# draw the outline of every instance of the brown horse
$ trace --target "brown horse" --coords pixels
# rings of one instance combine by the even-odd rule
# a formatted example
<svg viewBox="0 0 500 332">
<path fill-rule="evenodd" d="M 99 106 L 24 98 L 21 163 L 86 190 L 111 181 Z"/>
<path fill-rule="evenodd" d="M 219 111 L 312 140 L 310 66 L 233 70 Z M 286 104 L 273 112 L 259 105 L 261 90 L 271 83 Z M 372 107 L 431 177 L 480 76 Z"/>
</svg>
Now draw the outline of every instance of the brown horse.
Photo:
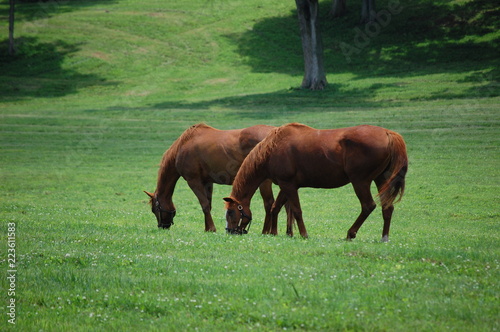
<svg viewBox="0 0 500 332">
<path fill-rule="evenodd" d="M 231 185 L 241 164 L 250 151 L 272 130 L 277 127 L 262 125 L 253 126 L 245 129 L 231 130 L 219 130 L 204 124 L 198 124 L 190 127 L 180 136 L 164 154 L 162 160 L 158 174 L 157 187 L 154 193 L 144 192 L 151 198 L 152 211 L 156 216 L 159 228 L 168 228 L 172 225 L 176 210 L 172 200 L 174 189 L 178 179 L 182 176 L 197 197 L 202 208 L 205 218 L 205 231 L 217 231 L 211 215 L 213 183 Z M 259 183 L 266 213 L 266 218 L 264 224 L 263 233 L 269 233 L 271 225 L 270 211 L 274 200 L 271 180 Z"/>
<path fill-rule="evenodd" d="M 287 199 L 297 223 L 300 233 L 304 237 L 308 236 L 303 222 L 298 193 L 300 187 L 327 188 L 336 188 L 351 183 L 361 204 L 361 213 L 347 233 L 347 240 L 355 238 L 360 227 L 376 206 L 370 190 L 372 180 L 376 183 L 381 204 L 384 222 L 382 241 L 388 241 L 389 232 L 394 202 L 403 195 L 408 162 L 405 142 L 398 133 L 379 127 L 366 125 L 332 130 L 318 130 L 301 124 L 293 123 L 275 129 L 259 144 L 255 147 L 242 164 L 233 184 L 231 197 L 225 197 L 227 211 L 226 216 L 228 227 L 244 230 L 251 216 L 250 201 L 260 183 L 265 179 L 272 179 L 281 189 L 272 209 L 272 228 L 271 233 L 276 234 L 277 216 L 283 204 Z"/>
</svg>

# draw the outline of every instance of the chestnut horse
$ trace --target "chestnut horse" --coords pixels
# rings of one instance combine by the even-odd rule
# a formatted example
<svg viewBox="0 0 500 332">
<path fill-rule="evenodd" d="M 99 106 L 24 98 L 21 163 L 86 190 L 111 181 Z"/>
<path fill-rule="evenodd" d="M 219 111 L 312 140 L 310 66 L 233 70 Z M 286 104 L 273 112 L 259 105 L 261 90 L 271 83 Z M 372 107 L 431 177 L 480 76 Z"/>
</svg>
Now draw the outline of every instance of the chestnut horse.
<svg viewBox="0 0 500 332">
<path fill-rule="evenodd" d="M 153 214 L 157 217 L 158 228 L 168 228 L 172 225 L 176 210 L 172 200 L 174 189 L 178 180 L 182 175 L 198 199 L 205 217 L 205 231 L 217 231 L 211 215 L 213 183 L 231 185 L 241 164 L 250 151 L 275 127 L 263 125 L 257 125 L 245 129 L 229 130 L 219 130 L 204 124 L 196 124 L 187 129 L 171 146 L 164 154 L 162 160 L 158 174 L 157 187 L 154 193 L 144 192 L 149 196 Z M 271 224 L 270 210 L 274 201 L 272 190 L 272 182 L 268 180 L 259 183 L 266 213 L 266 218 L 264 224 L 263 233 L 269 233 Z"/>
<path fill-rule="evenodd" d="M 319 130 L 297 123 L 292 123 L 275 129 L 259 144 L 255 147 L 242 164 L 233 183 L 231 196 L 224 198 L 226 202 L 226 217 L 228 226 L 242 232 L 251 218 L 250 201 L 260 183 L 265 179 L 272 179 L 281 188 L 272 210 L 272 234 L 277 234 L 276 228 L 277 216 L 284 202 L 288 201 L 302 237 L 308 237 L 302 216 L 298 194 L 298 189 L 302 187 L 325 188 L 337 188 L 351 183 L 361 204 L 361 212 L 347 234 L 347 240 L 355 238 L 359 229 L 376 206 L 370 190 L 371 183 L 375 180 L 382 209 L 384 224 L 381 241 L 387 242 L 395 200 L 403 196 L 408 162 L 405 142 L 400 134 L 380 127 L 365 125 L 341 129 Z"/>
</svg>

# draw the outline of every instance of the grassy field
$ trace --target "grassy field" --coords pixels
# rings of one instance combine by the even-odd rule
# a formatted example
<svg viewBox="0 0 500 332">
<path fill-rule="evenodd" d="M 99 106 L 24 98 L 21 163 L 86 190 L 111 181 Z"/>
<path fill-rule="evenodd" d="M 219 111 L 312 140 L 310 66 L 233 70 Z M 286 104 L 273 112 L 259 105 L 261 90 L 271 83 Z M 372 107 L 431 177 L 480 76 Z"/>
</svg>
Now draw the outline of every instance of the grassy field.
<svg viewBox="0 0 500 332">
<path fill-rule="evenodd" d="M 207 1 L 183 0 L 172 3 L 156 0 L 73 1 L 17 3 L 17 56 L 6 56 L 7 6 L 4 0 L 0 8 L 0 88 L 0 210 L 2 242 L 0 246 L 1 330 L 40 331 L 180 331 L 312 330 L 327 331 L 498 331 L 500 327 L 500 215 L 499 210 L 500 168 L 499 7 L 488 1 L 378 1 L 379 13 L 390 13 L 378 26 L 359 25 L 359 1 L 349 1 L 349 15 L 335 21 L 328 17 L 329 2 L 322 3 L 322 29 L 329 86 L 321 92 L 299 90 L 303 72 L 301 49 L 293 1 Z M 248 236 L 226 236 L 222 197 L 230 193 L 230 186 L 215 186 L 213 211 L 218 233 L 204 233 L 203 216 L 197 200 L 184 181 L 180 179 L 174 197 L 178 215 L 171 230 L 158 230 L 143 190 L 154 191 L 160 156 L 187 127 L 201 121 L 223 130 L 258 124 L 280 125 L 294 121 L 322 129 L 372 123 L 400 132 L 407 142 L 410 162 L 405 198 L 396 205 L 389 243 L 379 243 L 383 221 L 378 207 L 351 243 L 343 239 L 360 210 L 351 185 L 335 190 L 301 189 L 299 194 L 310 239 L 287 238 L 282 215 L 278 237 L 260 235 L 263 213 L 258 196 L 253 202 L 254 222 Z M 15 244 L 15 264 L 10 255 Z M 390 12 L 391 3 L 400 5 Z"/>
</svg>

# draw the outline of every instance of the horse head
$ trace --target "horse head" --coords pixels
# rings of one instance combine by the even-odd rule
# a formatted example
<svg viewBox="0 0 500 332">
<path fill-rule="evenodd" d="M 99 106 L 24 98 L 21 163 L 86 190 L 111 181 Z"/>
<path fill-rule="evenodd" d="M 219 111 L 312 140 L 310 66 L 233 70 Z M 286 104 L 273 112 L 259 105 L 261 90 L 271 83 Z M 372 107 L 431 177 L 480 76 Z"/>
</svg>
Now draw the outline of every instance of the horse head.
<svg viewBox="0 0 500 332">
<path fill-rule="evenodd" d="M 173 219 L 177 213 L 175 209 L 171 210 L 167 210 L 162 207 L 160 203 L 156 194 L 152 194 L 144 191 L 150 198 L 150 202 L 153 214 L 155 215 L 157 220 L 158 226 L 160 228 L 168 229 L 174 224 Z"/>
<path fill-rule="evenodd" d="M 227 233 L 233 234 L 237 234 L 241 235 L 243 234 L 247 234 L 251 224 L 252 219 L 252 215 L 249 206 L 244 207 L 241 203 L 230 197 L 223 198 L 226 203 L 226 229 Z"/>
</svg>

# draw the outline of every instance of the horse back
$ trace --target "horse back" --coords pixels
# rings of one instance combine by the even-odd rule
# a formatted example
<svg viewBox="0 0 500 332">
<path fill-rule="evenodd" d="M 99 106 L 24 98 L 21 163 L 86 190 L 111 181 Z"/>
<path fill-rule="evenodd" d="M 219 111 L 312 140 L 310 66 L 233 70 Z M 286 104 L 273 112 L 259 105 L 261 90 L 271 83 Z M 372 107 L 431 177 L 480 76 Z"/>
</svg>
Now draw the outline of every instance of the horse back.
<svg viewBox="0 0 500 332">
<path fill-rule="evenodd" d="M 388 165 L 388 130 L 380 127 L 366 125 L 353 127 L 327 130 L 320 130 L 305 126 L 297 125 L 291 125 L 287 130 L 286 134 L 282 134 L 273 154 L 270 165 L 277 177 L 292 179 L 300 186 L 331 188 L 342 186 L 350 182 L 376 178 Z"/>
<path fill-rule="evenodd" d="M 190 139 L 184 142 L 180 148 L 176 157 L 176 167 L 179 173 L 186 179 L 193 178 L 200 178 L 206 181 L 224 184 L 231 184 L 241 164 L 247 155 L 267 134 L 274 127 L 262 125 L 259 125 L 243 129 L 223 130 L 216 129 L 208 126 L 198 129 L 196 133 L 192 135 Z"/>
<path fill-rule="evenodd" d="M 239 147 L 245 156 L 260 142 L 276 127 L 265 125 L 256 125 L 241 130 L 239 137 Z"/>
</svg>

